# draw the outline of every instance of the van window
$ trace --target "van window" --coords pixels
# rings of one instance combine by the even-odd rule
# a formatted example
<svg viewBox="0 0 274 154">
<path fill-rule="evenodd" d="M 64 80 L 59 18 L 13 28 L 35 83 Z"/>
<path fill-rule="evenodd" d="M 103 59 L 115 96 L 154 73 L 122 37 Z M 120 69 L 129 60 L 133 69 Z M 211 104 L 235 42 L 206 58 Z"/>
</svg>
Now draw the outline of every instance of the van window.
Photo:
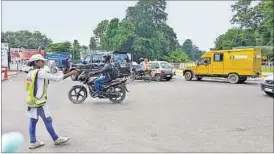
<svg viewBox="0 0 274 154">
<path fill-rule="evenodd" d="M 205 57 L 206 58 L 201 58 L 198 62 L 199 66 L 200 65 L 210 64 L 211 62 L 211 58 Z M 206 63 L 205 64 L 205 62 L 206 62 Z"/>
<path fill-rule="evenodd" d="M 218 53 L 214 54 L 214 62 L 222 62 L 223 60 L 223 53 Z"/>
</svg>

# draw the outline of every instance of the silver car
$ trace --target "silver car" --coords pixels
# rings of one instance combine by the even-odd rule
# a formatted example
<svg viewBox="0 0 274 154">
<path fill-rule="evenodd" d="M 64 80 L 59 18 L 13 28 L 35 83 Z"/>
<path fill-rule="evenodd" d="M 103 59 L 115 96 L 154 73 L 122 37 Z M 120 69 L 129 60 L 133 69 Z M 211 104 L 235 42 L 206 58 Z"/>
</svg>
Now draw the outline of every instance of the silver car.
<svg viewBox="0 0 274 154">
<path fill-rule="evenodd" d="M 266 94 L 270 96 L 274 96 L 274 81 L 273 76 L 274 78 L 273 74 L 272 76 L 269 76 L 263 79 L 261 83 L 261 90 L 265 92 Z"/>
<path fill-rule="evenodd" d="M 164 79 L 168 81 L 171 80 L 174 74 L 172 70 L 172 68 L 170 64 L 168 62 L 164 61 L 152 61 L 148 62 L 149 67 L 150 67 L 152 79 L 158 81 L 160 81 Z"/>
</svg>

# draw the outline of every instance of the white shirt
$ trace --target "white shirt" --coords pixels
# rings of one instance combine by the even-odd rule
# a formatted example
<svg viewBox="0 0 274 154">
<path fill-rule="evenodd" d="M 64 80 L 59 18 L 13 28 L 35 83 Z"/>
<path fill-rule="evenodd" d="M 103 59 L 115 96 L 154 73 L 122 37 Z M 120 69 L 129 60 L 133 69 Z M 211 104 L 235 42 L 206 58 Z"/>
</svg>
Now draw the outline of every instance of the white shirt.
<svg viewBox="0 0 274 154">
<path fill-rule="evenodd" d="M 144 71 L 146 70 L 146 65 L 144 61 L 140 63 L 140 69 Z"/>
<path fill-rule="evenodd" d="M 37 82 L 37 92 L 35 97 L 39 99 L 40 98 L 43 96 L 44 83 L 44 79 L 51 81 L 53 81 L 57 82 L 63 80 L 64 75 L 62 71 L 58 71 L 58 72 L 53 74 L 48 72 L 50 71 L 47 69 L 40 69 L 38 73 Z M 27 116 L 30 118 L 38 119 L 37 112 L 37 108 L 30 108 L 30 110 L 27 110 Z M 50 116 L 49 108 L 48 107 L 47 102 L 43 107 L 42 105 L 46 118 Z M 32 70 L 27 74 L 27 79 L 25 80 L 31 80 L 32 74 L 36 71 Z"/>
</svg>

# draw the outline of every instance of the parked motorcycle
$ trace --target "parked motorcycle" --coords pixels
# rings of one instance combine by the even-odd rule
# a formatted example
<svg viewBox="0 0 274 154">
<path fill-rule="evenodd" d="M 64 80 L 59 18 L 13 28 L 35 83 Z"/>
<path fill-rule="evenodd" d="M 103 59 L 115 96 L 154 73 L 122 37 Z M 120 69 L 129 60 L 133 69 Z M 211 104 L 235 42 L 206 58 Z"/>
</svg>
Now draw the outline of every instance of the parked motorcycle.
<svg viewBox="0 0 274 154">
<path fill-rule="evenodd" d="M 95 96 L 93 95 L 95 91 L 94 80 L 98 78 L 98 76 L 90 76 L 89 77 L 88 72 L 84 71 L 79 75 L 78 80 L 83 84 L 81 85 L 76 85 L 71 88 L 68 93 L 68 97 L 71 102 L 77 104 L 84 102 L 87 97 L 89 92 L 91 97 L 95 98 Z M 116 79 L 108 83 L 104 84 L 100 84 L 100 87 L 101 93 L 98 97 L 98 98 L 103 99 L 108 99 L 113 103 L 120 103 L 124 100 L 126 96 L 126 92 L 130 92 L 127 89 L 126 85 L 127 79 L 123 78 L 124 79 Z"/>
</svg>

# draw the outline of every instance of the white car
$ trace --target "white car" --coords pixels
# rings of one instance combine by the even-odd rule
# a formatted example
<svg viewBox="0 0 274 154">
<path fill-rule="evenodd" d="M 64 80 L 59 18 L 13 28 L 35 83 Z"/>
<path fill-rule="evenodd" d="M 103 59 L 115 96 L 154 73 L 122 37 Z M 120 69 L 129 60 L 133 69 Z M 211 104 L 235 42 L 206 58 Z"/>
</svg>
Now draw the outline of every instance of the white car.
<svg viewBox="0 0 274 154">
<path fill-rule="evenodd" d="M 261 90 L 263 91 L 268 95 L 273 97 L 274 95 L 274 78 L 273 80 L 274 76 L 272 75 L 267 77 L 266 77 L 262 80 L 261 85 Z"/>
<path fill-rule="evenodd" d="M 26 72 L 24 73 L 28 73 L 31 69 L 33 67 L 31 67 L 27 65 L 23 65 L 21 71 Z"/>
</svg>

